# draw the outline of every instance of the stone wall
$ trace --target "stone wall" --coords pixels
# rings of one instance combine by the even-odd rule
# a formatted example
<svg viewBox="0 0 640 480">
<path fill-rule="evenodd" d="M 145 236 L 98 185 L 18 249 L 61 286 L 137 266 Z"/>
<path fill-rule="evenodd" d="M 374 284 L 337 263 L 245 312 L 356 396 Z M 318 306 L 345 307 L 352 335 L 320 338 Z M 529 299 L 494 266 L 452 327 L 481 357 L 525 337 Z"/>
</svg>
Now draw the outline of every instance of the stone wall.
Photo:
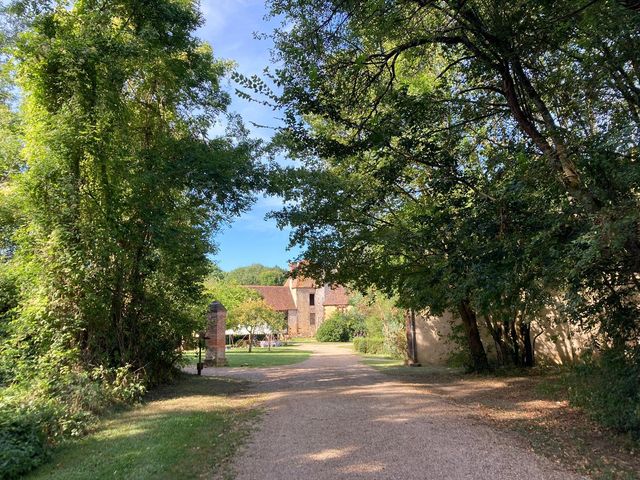
<svg viewBox="0 0 640 480">
<path fill-rule="evenodd" d="M 310 307 L 309 300 L 309 294 L 315 294 L 316 290 L 313 288 L 296 288 L 292 291 L 296 299 L 298 331 L 297 335 L 305 337 L 311 337 L 315 335 L 317 324 L 317 317 L 314 325 L 310 324 L 310 314 L 313 313 L 317 315 L 316 311 L 321 309 L 316 302 L 316 305 Z"/>
<path fill-rule="evenodd" d="M 289 336 L 299 336 L 299 327 L 298 323 L 297 310 L 288 310 L 288 332 L 287 332 Z"/>
<path fill-rule="evenodd" d="M 573 363 L 577 360 L 580 353 L 591 342 L 591 338 L 573 326 L 561 321 L 553 310 L 548 309 L 543 311 L 532 325 L 531 332 L 531 338 L 539 334 L 535 341 L 535 355 L 537 363 L 561 365 Z M 449 339 L 452 324 L 458 324 L 459 320 L 449 311 L 440 316 L 424 314 L 416 315 L 416 346 L 418 362 L 427 365 L 445 365 L 456 347 Z M 484 324 L 482 318 L 477 318 L 484 346 L 490 359 L 496 360 L 496 349 L 493 341 Z"/>
<path fill-rule="evenodd" d="M 322 287 L 315 290 L 315 303 L 316 309 L 315 307 L 316 321 L 316 330 L 319 325 L 322 324 L 326 317 L 324 308 L 325 296 L 325 289 L 326 288 Z"/>
</svg>

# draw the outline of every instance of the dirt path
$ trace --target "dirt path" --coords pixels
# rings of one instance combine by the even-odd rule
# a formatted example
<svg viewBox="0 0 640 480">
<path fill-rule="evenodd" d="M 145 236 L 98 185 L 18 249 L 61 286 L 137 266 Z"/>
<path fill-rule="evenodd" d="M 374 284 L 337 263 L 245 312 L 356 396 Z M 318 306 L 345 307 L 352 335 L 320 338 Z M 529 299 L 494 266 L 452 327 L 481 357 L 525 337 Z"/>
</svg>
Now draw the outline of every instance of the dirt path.
<svg viewBox="0 0 640 480">
<path fill-rule="evenodd" d="M 262 369 L 206 369 L 205 374 L 247 379 L 257 382 L 257 389 L 267 393 L 266 413 L 249 443 L 236 460 L 238 479 L 283 480 L 350 479 L 509 479 L 576 479 L 580 477 L 556 469 L 549 461 L 536 455 L 512 439 L 468 418 L 462 407 L 450 403 L 438 396 L 393 379 L 363 364 L 344 346 L 315 344 L 303 346 L 315 352 L 309 359 L 297 365 Z"/>
</svg>

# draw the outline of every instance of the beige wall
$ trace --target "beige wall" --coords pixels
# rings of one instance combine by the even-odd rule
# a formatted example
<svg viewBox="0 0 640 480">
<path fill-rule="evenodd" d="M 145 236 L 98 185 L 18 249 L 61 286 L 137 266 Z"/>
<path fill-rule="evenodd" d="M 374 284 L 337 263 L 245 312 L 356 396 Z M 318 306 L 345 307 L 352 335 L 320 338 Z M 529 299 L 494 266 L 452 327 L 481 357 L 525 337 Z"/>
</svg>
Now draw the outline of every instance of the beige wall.
<svg viewBox="0 0 640 480">
<path fill-rule="evenodd" d="M 316 316 L 316 321 L 314 325 L 311 325 L 310 320 L 310 313 L 316 313 L 317 310 L 321 310 L 321 307 L 318 308 L 317 301 L 315 306 L 310 306 L 309 301 L 309 294 L 315 294 L 315 289 L 311 288 L 298 288 L 293 290 L 294 296 L 296 299 L 298 327 L 298 335 L 311 337 L 315 335 L 317 324 L 317 313 Z"/>
<path fill-rule="evenodd" d="M 315 307 L 316 317 L 316 330 L 319 325 L 323 322 L 326 317 L 325 314 L 324 301 L 325 303 L 325 289 L 326 288 L 322 287 L 315 290 L 315 303 L 316 309 Z"/>
<path fill-rule="evenodd" d="M 299 332 L 298 320 L 297 315 L 297 311 L 295 310 L 288 310 L 288 335 L 293 336 L 297 336 Z"/>
<path fill-rule="evenodd" d="M 297 310 L 289 310 L 289 335 L 308 337 L 314 336 L 319 325 L 341 307 L 334 306 L 324 306 L 325 296 L 325 288 L 292 288 L 291 278 L 288 283 Z M 311 325 L 310 318 L 310 314 L 315 314 L 315 324 Z M 310 305 L 310 295 L 315 294 L 314 305 Z"/>
<path fill-rule="evenodd" d="M 549 364 L 563 365 L 568 364 L 575 363 L 585 348 L 592 344 L 594 339 L 591 335 L 585 333 L 575 326 L 563 321 L 555 309 L 551 308 L 547 308 L 541 312 L 541 314 L 532 325 L 531 332 L 532 338 L 540 333 L 535 342 L 536 355 L 541 363 L 545 362 Z"/>
<path fill-rule="evenodd" d="M 546 310 L 532 323 L 531 334 L 532 338 L 540 333 L 535 342 L 535 348 L 536 362 L 543 364 L 552 364 L 561 365 L 575 362 L 581 351 L 592 341 L 589 336 L 581 332 L 575 327 L 559 320 L 558 316 L 551 310 Z M 416 342 L 418 362 L 428 365 L 445 365 L 449 356 L 456 348 L 448 338 L 451 331 L 451 323 L 460 321 L 450 312 L 446 312 L 441 316 L 435 316 L 426 314 L 416 315 Z M 484 346 L 489 357 L 495 360 L 496 356 L 496 349 L 493 340 L 488 332 L 483 320 L 479 317 L 478 322 Z"/>
<path fill-rule="evenodd" d="M 323 321 L 331 317 L 335 312 L 340 311 L 347 311 L 353 308 L 351 305 L 341 306 L 332 305 L 328 305 L 323 307 Z"/>
<path fill-rule="evenodd" d="M 330 305 L 328 306 L 324 306 L 323 311 L 324 309 L 324 319 L 327 319 L 331 317 L 338 309 L 335 305 Z"/>
<path fill-rule="evenodd" d="M 449 338 L 452 330 L 451 326 L 460 322 L 451 312 L 447 311 L 443 315 L 439 316 L 424 314 L 416 315 L 416 346 L 418 362 L 428 365 L 445 365 L 449 357 L 458 347 Z M 483 326 L 479 325 L 483 342 L 488 355 L 491 357 L 495 356 L 495 348 L 491 337 Z"/>
<path fill-rule="evenodd" d="M 448 311 L 441 317 L 422 315 L 416 315 L 415 321 L 416 337 L 416 345 L 417 359 L 419 363 L 427 365 L 442 365 L 446 364 L 447 358 L 452 350 L 448 342 L 447 338 L 451 331 L 451 327 L 449 322 L 452 317 Z"/>
</svg>

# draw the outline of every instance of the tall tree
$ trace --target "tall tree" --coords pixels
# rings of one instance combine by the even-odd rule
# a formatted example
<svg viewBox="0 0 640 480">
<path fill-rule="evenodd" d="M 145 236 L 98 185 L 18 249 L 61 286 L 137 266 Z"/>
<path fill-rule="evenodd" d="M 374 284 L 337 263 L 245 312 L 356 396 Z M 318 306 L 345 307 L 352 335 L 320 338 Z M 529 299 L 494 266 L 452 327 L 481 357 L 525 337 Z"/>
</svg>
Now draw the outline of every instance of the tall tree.
<svg viewBox="0 0 640 480">
<path fill-rule="evenodd" d="M 202 19 L 194 3 L 187 0 L 145 2 L 122 0 L 80 0 L 37 13 L 19 39 L 15 54 L 23 100 L 26 168 L 17 177 L 27 223 L 19 233 L 16 263 L 25 275 L 19 318 L 12 323 L 13 336 L 2 351 L 18 365 L 31 362 L 57 371 L 61 362 L 78 362 L 82 365 L 128 366 L 145 372 L 149 381 L 160 381 L 171 371 L 181 339 L 195 329 L 197 306 L 202 303 L 202 280 L 209 270 L 206 254 L 212 251 L 211 237 L 220 221 L 243 210 L 251 200 L 256 143 L 248 139 L 241 125 L 237 124 L 233 137 L 209 138 L 208 131 L 230 101 L 218 84 L 228 65 L 213 59 L 211 47 L 193 36 Z"/>
<path fill-rule="evenodd" d="M 274 77 L 284 92 L 271 98 L 284 109 L 289 126 L 283 137 L 289 150 L 312 163 L 324 176 L 314 173 L 309 187 L 294 185 L 294 206 L 283 212 L 279 219 L 296 227 L 293 240 L 308 246 L 308 254 L 326 258 L 320 276 L 352 262 L 352 281 L 400 285 L 394 278 L 409 278 L 401 288 L 411 287 L 420 303 L 437 309 L 440 298 L 469 320 L 469 341 L 473 343 L 475 310 L 499 309 L 503 318 L 511 316 L 509 303 L 519 304 L 525 290 L 535 304 L 546 296 L 545 290 L 571 288 L 581 323 L 602 331 L 618 344 L 639 337 L 637 304 L 639 263 L 638 167 L 639 18 L 618 2 L 515 2 L 442 0 L 431 2 L 414 0 L 347 2 L 327 0 L 271 0 L 272 13 L 284 16 L 286 27 L 275 32 L 276 57 L 284 66 Z M 328 216 L 316 225 L 310 217 L 311 205 Z"/>
</svg>

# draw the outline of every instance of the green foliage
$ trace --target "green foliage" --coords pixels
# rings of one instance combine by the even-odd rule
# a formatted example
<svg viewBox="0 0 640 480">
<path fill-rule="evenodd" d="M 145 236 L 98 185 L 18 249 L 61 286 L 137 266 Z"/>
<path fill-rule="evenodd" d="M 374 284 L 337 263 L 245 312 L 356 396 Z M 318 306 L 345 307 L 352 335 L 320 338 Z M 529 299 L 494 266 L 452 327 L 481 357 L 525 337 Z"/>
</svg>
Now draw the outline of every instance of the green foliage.
<svg viewBox="0 0 640 480">
<path fill-rule="evenodd" d="M 13 478 L 32 469 L 47 460 L 52 446 L 65 438 L 80 436 L 92 426 L 98 415 L 115 406 L 129 404 L 140 400 L 145 391 L 138 375 L 133 374 L 128 367 L 107 370 L 102 366 L 89 372 L 83 371 L 62 371 L 46 379 L 34 380 L 28 385 L 14 385 L 0 391 L 0 478 Z"/>
<path fill-rule="evenodd" d="M 293 226 L 292 243 L 304 245 L 307 275 L 367 289 L 372 286 L 390 296 L 398 295 L 403 307 L 458 312 L 465 326 L 466 345 L 476 371 L 489 367 L 476 320 L 485 317 L 505 362 L 533 365 L 528 327 L 553 295 L 562 295 L 570 320 L 618 345 L 633 345 L 640 336 L 640 282 L 640 224 L 638 152 L 640 133 L 640 103 L 637 91 L 640 17 L 625 8 L 625 2 L 594 2 L 577 9 L 574 1 L 507 3 L 500 1 L 441 1 L 433 2 L 305 0 L 270 0 L 272 12 L 297 28 L 280 28 L 272 35 L 283 67 L 275 75 L 282 94 L 275 97 L 288 122 L 276 142 L 305 163 L 307 168 L 285 170 L 274 185 L 289 201 L 277 217 L 282 225 Z M 239 79 L 240 83 L 261 93 L 265 86 L 252 79 Z"/>
<path fill-rule="evenodd" d="M 249 353 L 252 352 L 253 335 L 261 328 L 267 328 L 276 332 L 283 331 L 286 326 L 286 321 L 282 313 L 274 310 L 261 298 L 257 299 L 248 299 L 236 307 L 233 312 L 232 324 L 234 328 L 243 329 L 249 331 Z"/>
<path fill-rule="evenodd" d="M 211 47 L 194 36 L 202 21 L 196 3 L 179 0 L 162 0 L 154 2 L 81 0 L 73 2 L 10 1 L 13 32 L 2 32 L 2 67 L 6 60 L 16 74 L 18 96 L 4 67 L 0 75 L 0 354 L 0 419 L 7 428 L 2 434 L 2 453 L 23 449 L 23 455 L 2 456 L 2 476 L 24 471 L 41 461 L 49 445 L 84 432 L 96 415 L 113 405 L 134 401 L 146 386 L 169 380 L 175 374 L 183 341 L 201 326 L 207 301 L 202 285 L 211 268 L 207 255 L 215 251 L 212 238 L 220 224 L 248 207 L 259 181 L 253 158 L 259 153 L 259 142 L 249 139 L 240 121 L 231 117 L 228 136 L 210 139 L 208 132 L 227 107 L 230 97 L 219 86 L 230 65 L 213 58 Z"/>
<path fill-rule="evenodd" d="M 30 408 L 24 405 L 13 405 L 3 402 L 0 406 L 0 473 L 3 478 L 15 478 L 41 464 L 48 458 L 49 452 L 46 426 L 54 423 L 55 414 L 48 405 L 31 404 Z"/>
<path fill-rule="evenodd" d="M 278 267 L 269 267 L 259 264 L 254 264 L 249 266 L 237 268 L 226 273 L 225 276 L 226 280 L 237 283 L 241 285 L 283 285 L 287 277 L 287 271 Z"/>
<path fill-rule="evenodd" d="M 242 304 L 250 300 L 259 300 L 261 297 L 259 293 L 251 289 L 225 279 L 221 280 L 216 280 L 209 277 L 205 282 L 205 290 L 208 296 L 211 301 L 219 301 L 226 308 L 228 313 L 227 322 L 230 325 L 234 325 L 237 323 L 235 319 L 236 311 Z"/>
<path fill-rule="evenodd" d="M 357 311 L 350 310 L 343 312 L 336 311 L 328 318 L 324 320 L 317 330 L 315 336 L 318 341 L 325 342 L 348 342 L 352 341 L 354 337 L 362 332 L 363 328 L 363 320 L 361 316 Z"/>
<path fill-rule="evenodd" d="M 384 344 L 383 348 L 385 353 L 395 358 L 404 358 L 407 350 L 406 330 L 404 313 L 401 309 L 397 307 L 397 299 L 386 296 L 372 289 L 364 296 L 354 297 L 355 308 L 364 318 L 364 335 L 369 338 L 384 338 Z"/>
<path fill-rule="evenodd" d="M 584 363 L 575 367 L 568 378 L 569 386 L 569 398 L 572 403 L 583 408 L 599 422 L 618 431 L 631 433 L 635 437 L 640 439 L 640 363 L 637 358 L 640 353 L 636 347 L 635 358 L 628 355 L 624 350 L 608 349 L 598 353 L 588 352 L 583 359 Z"/>
<path fill-rule="evenodd" d="M 384 346 L 385 342 L 384 338 L 366 337 L 356 337 L 353 341 L 354 345 L 354 349 L 358 352 L 366 354 L 383 354 L 387 353 Z"/>
<path fill-rule="evenodd" d="M 229 464 L 238 448 L 247 438 L 259 412 L 255 408 L 255 399 L 245 395 L 235 395 L 245 390 L 245 384 L 231 380 L 184 374 L 177 382 L 159 387 L 148 396 L 144 405 L 115 413 L 102 420 L 90 434 L 81 439 L 72 439 L 52 452 L 51 461 L 31 474 L 28 478 L 54 480 L 86 479 L 103 480 L 125 478 L 168 480 L 178 478 L 196 478 L 215 466 L 215 471 L 223 477 L 231 475 Z"/>
<path fill-rule="evenodd" d="M 176 348 L 197 327 L 205 300 L 200 284 L 210 265 L 205 255 L 212 251 L 211 236 L 219 221 L 243 209 L 248 201 L 254 143 L 247 139 L 239 125 L 236 138 L 208 139 L 204 133 L 228 104 L 228 95 L 219 89 L 219 80 L 227 66 L 213 59 L 210 47 L 192 36 L 201 19 L 193 4 L 168 0 L 150 6 L 128 1 L 99 5 L 87 0 L 39 15 L 20 37 L 16 53 L 19 84 L 23 91 L 26 169 L 15 178 L 27 222 L 16 235 L 18 246 L 14 260 L 24 279 L 20 314 L 11 328 L 16 332 L 6 349 L 18 360 L 42 362 L 41 354 L 65 349 L 64 362 L 68 366 L 77 362 L 115 367 L 127 364 L 143 370 L 151 384 L 168 378 L 178 358 Z"/>
</svg>

